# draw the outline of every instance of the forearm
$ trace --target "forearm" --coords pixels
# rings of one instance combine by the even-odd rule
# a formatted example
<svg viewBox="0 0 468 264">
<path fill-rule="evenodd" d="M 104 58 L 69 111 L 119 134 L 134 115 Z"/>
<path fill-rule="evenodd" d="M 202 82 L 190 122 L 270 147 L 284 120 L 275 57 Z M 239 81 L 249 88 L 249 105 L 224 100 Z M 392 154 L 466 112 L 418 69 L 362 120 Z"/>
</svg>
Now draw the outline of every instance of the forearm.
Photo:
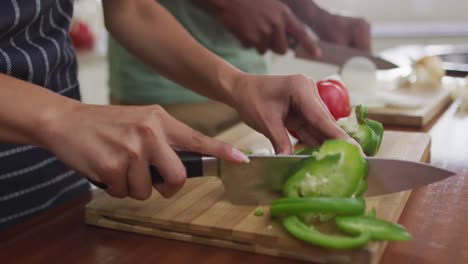
<svg viewBox="0 0 468 264">
<path fill-rule="evenodd" d="M 229 104 L 232 84 L 240 73 L 237 69 L 209 51 L 192 38 L 188 32 L 184 29 L 170 13 L 154 0 L 136 0 L 132 1 L 120 0 L 106 0 L 104 4 L 105 19 L 107 28 L 118 41 L 133 54 L 156 71 L 181 85 L 207 97 L 224 102 Z"/>
<path fill-rule="evenodd" d="M 0 100 L 0 142 L 5 142 L 21 144 L 30 144 L 45 147 L 45 139 L 51 131 L 51 121 L 62 112 L 79 102 L 73 100 L 56 94 L 38 86 L 0 73 L 0 89 L 1 93 Z"/>
</svg>

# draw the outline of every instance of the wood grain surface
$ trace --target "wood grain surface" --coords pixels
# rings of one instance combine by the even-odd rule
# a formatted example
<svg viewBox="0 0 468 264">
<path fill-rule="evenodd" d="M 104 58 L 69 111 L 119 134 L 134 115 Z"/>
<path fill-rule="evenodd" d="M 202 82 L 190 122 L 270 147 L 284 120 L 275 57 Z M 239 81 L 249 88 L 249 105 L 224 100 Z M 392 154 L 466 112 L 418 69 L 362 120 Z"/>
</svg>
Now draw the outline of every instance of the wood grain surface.
<svg viewBox="0 0 468 264">
<path fill-rule="evenodd" d="M 300 242 L 287 234 L 280 224 L 270 218 L 268 214 L 268 206 L 263 207 L 266 213 L 265 217 L 258 217 L 253 214 L 257 206 L 236 206 L 223 199 L 223 187 L 221 181 L 215 177 L 204 177 L 189 180 L 182 190 L 174 197 L 170 199 L 164 199 L 155 192 L 149 200 L 141 202 L 130 199 L 116 199 L 107 195 L 103 195 L 93 200 L 86 208 L 86 220 L 88 224 L 109 228 L 210 245 L 249 251 L 257 253 L 325 263 L 378 263 L 387 243 L 382 242 L 369 244 L 366 249 L 347 251 L 339 251 L 327 250 Z M 422 133 L 398 132 L 386 132 L 378 157 L 397 158 L 418 161 L 423 161 L 428 158 L 430 142 L 429 136 Z M 379 217 L 396 223 L 411 192 L 407 191 L 398 193 L 379 196 L 366 199 L 368 208 L 376 207 Z M 241 124 L 223 133 L 220 137 L 240 148 L 246 148 L 254 144 L 262 144 L 257 147 L 269 147 L 269 142 L 260 134 Z"/>
<path fill-rule="evenodd" d="M 380 121 L 385 125 L 407 126 L 420 128 L 426 125 L 437 116 L 437 115 L 448 107 L 452 101 L 450 94 L 450 90 L 457 82 L 456 78 L 448 77 L 444 77 L 442 84 L 434 86 L 426 85 L 410 86 L 405 88 L 395 89 L 398 87 L 397 80 L 398 76 L 396 72 L 386 72 L 384 71 L 378 74 L 379 78 L 379 89 L 389 91 L 393 94 L 414 98 L 416 100 L 420 100 L 421 105 L 413 108 L 401 108 L 389 106 L 368 109 L 370 118 Z"/>
</svg>

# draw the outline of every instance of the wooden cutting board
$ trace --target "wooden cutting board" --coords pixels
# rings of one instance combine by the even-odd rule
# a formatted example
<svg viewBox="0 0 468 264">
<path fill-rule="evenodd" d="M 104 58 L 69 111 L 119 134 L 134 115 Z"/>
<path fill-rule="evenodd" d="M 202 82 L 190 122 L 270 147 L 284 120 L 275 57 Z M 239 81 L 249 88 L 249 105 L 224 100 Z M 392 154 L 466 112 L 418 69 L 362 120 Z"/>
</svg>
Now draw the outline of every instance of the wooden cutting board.
<svg viewBox="0 0 468 264">
<path fill-rule="evenodd" d="M 97 226 L 179 240 L 241 250 L 282 257 L 311 261 L 318 263 L 378 263 L 387 243 L 383 242 L 373 242 L 363 249 L 343 251 L 336 251 L 324 249 L 307 244 L 290 237 L 283 229 L 280 224 L 270 219 L 268 215 L 268 206 L 263 207 L 266 213 L 263 217 L 254 216 L 255 206 L 235 206 L 223 199 L 223 187 L 220 181 L 214 177 L 205 177 L 188 180 L 182 190 L 170 199 L 164 199 L 154 192 L 149 200 L 141 202 L 129 199 L 114 199 L 103 193 L 97 197 L 86 206 L 86 223 Z M 381 157 L 396 158 L 417 161 L 425 161 L 429 160 L 430 137 L 423 133 L 397 132 L 385 132 L 384 138 L 381 149 L 377 155 Z M 376 207 L 378 217 L 391 221 L 397 222 L 411 191 L 405 191 L 366 199 L 368 209 Z M 246 126 L 241 124 L 225 132 L 218 137 L 240 148 L 246 148 L 254 145 L 258 147 L 265 146 L 271 146 L 267 139 Z"/>
<path fill-rule="evenodd" d="M 451 77 L 444 77 L 442 84 L 440 86 L 432 87 L 425 85 L 420 85 L 411 87 L 396 89 L 398 76 L 396 72 L 387 71 L 389 72 L 378 73 L 378 81 L 379 89 L 390 91 L 393 93 L 405 96 L 418 98 L 423 103 L 419 106 L 414 108 L 401 108 L 389 106 L 368 109 L 369 117 L 382 123 L 385 125 L 390 125 L 416 127 L 423 127 L 427 124 L 449 105 L 452 101 L 450 94 L 450 88 L 458 81 Z"/>
</svg>

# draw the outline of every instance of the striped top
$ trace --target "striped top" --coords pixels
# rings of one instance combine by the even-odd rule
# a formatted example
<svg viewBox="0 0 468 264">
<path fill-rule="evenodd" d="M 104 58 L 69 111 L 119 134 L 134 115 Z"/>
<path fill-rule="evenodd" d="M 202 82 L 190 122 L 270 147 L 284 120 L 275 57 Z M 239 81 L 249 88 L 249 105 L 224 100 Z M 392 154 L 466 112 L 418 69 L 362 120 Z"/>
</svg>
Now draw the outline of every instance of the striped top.
<svg viewBox="0 0 468 264">
<path fill-rule="evenodd" d="M 0 0 L 0 73 L 4 74 L 36 84 L 65 96 L 79 100 L 80 98 L 77 76 L 77 66 L 75 53 L 68 36 L 68 32 L 73 11 L 73 0 Z M 86 179 L 77 175 L 74 171 L 68 168 L 50 153 L 45 150 L 33 146 L 8 144 L 0 142 L 0 230 L 26 219 L 51 207 L 89 190 L 89 185 Z"/>
</svg>

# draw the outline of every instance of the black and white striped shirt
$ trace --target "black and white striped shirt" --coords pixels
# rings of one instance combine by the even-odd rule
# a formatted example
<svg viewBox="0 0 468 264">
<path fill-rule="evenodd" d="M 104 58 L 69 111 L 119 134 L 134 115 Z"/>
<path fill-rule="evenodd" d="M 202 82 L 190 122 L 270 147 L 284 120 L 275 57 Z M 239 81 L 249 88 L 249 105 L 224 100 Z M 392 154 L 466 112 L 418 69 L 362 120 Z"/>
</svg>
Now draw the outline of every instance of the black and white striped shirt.
<svg viewBox="0 0 468 264">
<path fill-rule="evenodd" d="M 77 76 L 77 66 L 75 53 L 68 36 L 68 32 L 73 11 L 73 0 L 0 0 L 0 72 L 25 81 L 31 82 L 65 96 L 79 100 L 80 98 Z M 89 190 L 89 185 L 86 180 L 68 168 L 50 153 L 45 150 L 32 146 L 0 143 L 0 230 L 19 222 L 59 203 Z M 2 87 L 0 83 L 0 97 Z"/>
</svg>

